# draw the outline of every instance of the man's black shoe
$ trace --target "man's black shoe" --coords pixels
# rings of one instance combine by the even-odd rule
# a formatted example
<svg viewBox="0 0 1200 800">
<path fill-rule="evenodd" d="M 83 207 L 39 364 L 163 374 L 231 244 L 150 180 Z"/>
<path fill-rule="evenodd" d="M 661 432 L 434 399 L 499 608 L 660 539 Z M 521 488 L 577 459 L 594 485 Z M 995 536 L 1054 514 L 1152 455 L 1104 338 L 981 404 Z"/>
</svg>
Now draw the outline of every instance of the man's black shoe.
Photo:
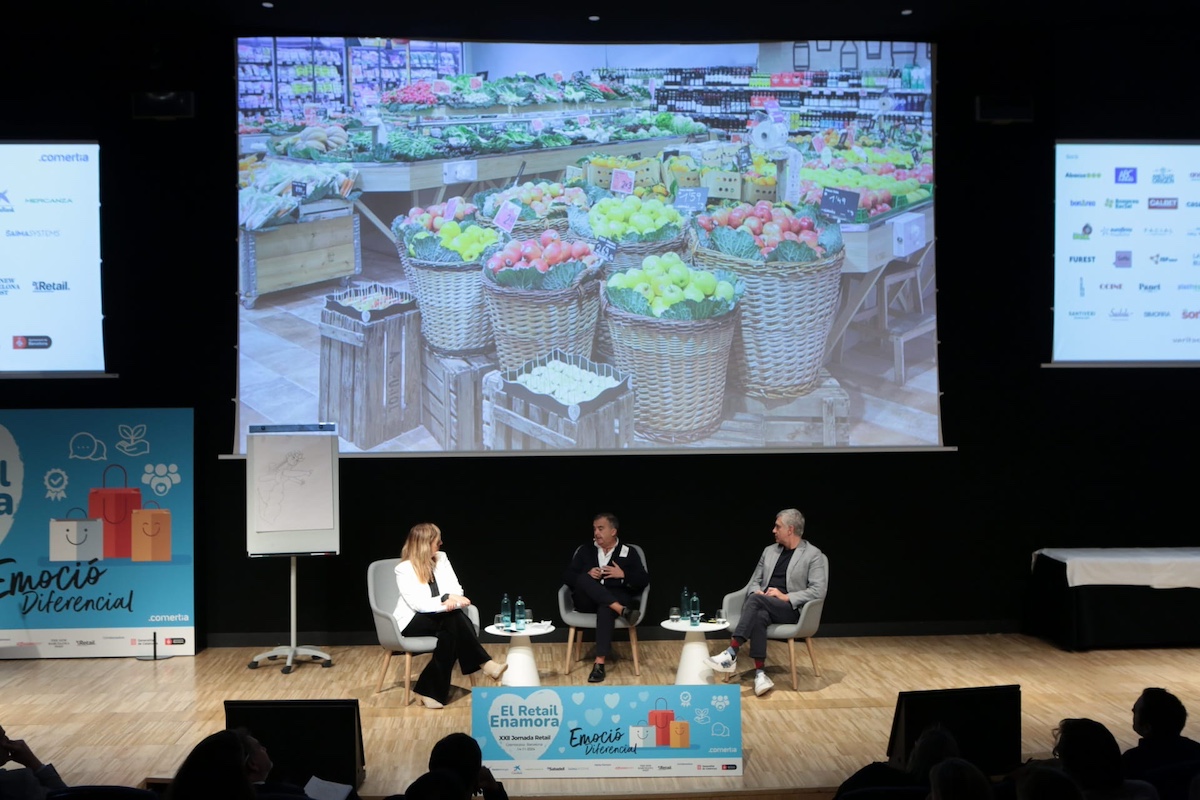
<svg viewBox="0 0 1200 800">
<path fill-rule="evenodd" d="M 606 677 L 605 665 L 601 663 L 595 663 L 588 678 L 588 682 L 593 683 L 603 682 Z"/>
<path fill-rule="evenodd" d="M 636 625 L 640 619 L 640 613 L 639 611 L 628 606 L 626 606 L 621 613 L 621 618 L 630 626 Z"/>
</svg>

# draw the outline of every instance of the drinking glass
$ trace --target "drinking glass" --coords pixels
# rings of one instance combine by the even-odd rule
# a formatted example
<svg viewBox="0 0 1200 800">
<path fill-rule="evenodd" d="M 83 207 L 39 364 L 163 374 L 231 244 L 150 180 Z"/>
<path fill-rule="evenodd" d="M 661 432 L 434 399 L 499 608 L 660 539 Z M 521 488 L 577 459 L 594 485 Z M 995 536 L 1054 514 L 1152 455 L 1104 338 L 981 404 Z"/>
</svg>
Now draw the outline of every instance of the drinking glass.
<svg viewBox="0 0 1200 800">
<path fill-rule="evenodd" d="M 681 618 L 681 610 L 677 607 L 671 607 L 669 610 L 669 620 L 673 622 L 678 622 Z"/>
<path fill-rule="evenodd" d="M 502 629 L 503 623 L 503 618 L 501 614 L 497 613 L 494 617 L 494 626 L 499 629 Z"/>
</svg>

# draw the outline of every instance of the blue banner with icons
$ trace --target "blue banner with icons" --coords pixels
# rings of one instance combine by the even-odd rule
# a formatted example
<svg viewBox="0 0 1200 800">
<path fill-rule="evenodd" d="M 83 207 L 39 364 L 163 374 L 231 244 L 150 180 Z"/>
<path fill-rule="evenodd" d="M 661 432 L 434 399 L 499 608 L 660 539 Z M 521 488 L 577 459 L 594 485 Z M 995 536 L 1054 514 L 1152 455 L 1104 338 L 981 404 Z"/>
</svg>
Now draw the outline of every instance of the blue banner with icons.
<svg viewBox="0 0 1200 800">
<path fill-rule="evenodd" d="M 641 776 L 743 776 L 740 688 L 735 685 L 693 686 L 665 686 L 551 687 L 476 688 L 472 690 L 472 734 L 481 745 L 484 763 L 497 778 L 630 777 Z"/>
<path fill-rule="evenodd" d="M 194 524 L 193 413 L 191 409 L 0 410 L 0 658 L 194 655 Z"/>
</svg>

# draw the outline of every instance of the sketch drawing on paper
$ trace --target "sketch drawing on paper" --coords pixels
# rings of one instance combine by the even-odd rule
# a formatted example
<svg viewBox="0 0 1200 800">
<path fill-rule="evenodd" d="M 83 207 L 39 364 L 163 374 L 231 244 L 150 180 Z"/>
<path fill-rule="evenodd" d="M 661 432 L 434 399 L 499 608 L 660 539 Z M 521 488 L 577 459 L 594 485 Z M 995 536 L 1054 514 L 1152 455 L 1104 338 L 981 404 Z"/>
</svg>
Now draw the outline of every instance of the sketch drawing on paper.
<svg viewBox="0 0 1200 800">
<path fill-rule="evenodd" d="M 299 469 L 305 454 L 297 449 L 287 453 L 281 461 L 268 463 L 258 478 L 259 517 L 269 523 L 277 523 L 290 493 L 294 494 L 301 491 L 306 479 L 312 475 L 312 469 Z"/>
</svg>

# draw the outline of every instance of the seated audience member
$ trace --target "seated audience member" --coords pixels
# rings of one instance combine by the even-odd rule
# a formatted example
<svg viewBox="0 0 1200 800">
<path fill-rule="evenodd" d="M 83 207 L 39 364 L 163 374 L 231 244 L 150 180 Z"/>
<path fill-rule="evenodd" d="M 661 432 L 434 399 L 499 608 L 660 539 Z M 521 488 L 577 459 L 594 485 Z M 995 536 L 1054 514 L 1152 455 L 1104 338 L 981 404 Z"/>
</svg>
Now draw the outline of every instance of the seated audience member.
<svg viewBox="0 0 1200 800">
<path fill-rule="evenodd" d="M 431 772 L 442 770 L 456 773 L 464 784 L 470 795 L 482 794 L 484 800 L 508 800 L 508 796 L 501 782 L 497 782 L 488 768 L 483 766 L 481 748 L 477 741 L 471 736 L 465 733 L 452 733 L 436 743 L 431 752 L 428 767 Z"/>
<path fill-rule="evenodd" d="M 992 784 L 979 768 L 968 761 L 957 757 L 951 757 L 943 760 L 932 767 L 929 774 L 930 790 L 929 800 L 991 800 L 993 793 Z"/>
<path fill-rule="evenodd" d="M 470 800 L 471 796 L 470 791 L 464 787 L 462 781 L 456 773 L 448 770 L 433 770 L 419 777 L 409 785 L 402 796 L 403 800 Z"/>
<path fill-rule="evenodd" d="M 1146 688 L 1133 706 L 1133 729 L 1140 737 L 1138 744 L 1126 751 L 1122 756 L 1125 777 L 1143 779 L 1152 770 L 1189 762 L 1200 762 L 1200 743 L 1181 735 L 1188 715 L 1183 703 L 1175 696 L 1162 688 Z"/>
<path fill-rule="evenodd" d="M 949 757 L 956 757 L 959 753 L 956 741 L 950 731 L 936 725 L 925 730 L 914 744 L 904 768 L 884 762 L 875 762 L 862 768 L 848 778 L 838 788 L 835 799 L 860 789 L 873 788 L 929 787 L 929 770 L 937 763 Z"/>
<path fill-rule="evenodd" d="M 217 797 L 223 800 L 255 800 L 255 795 L 246 766 L 246 760 L 252 755 L 243 748 L 241 737 L 233 730 L 222 730 L 207 737 L 195 746 L 179 768 L 167 792 L 167 800 L 212 800 Z"/>
<path fill-rule="evenodd" d="M 1017 800 L 1083 800 L 1082 791 L 1074 781 L 1060 769 L 1054 767 L 1033 765 L 1022 768 L 1016 774 L 1015 783 Z"/>
<path fill-rule="evenodd" d="M 4 729 L 0 726 L 0 766 L 4 766 L 11 762 L 21 765 L 22 769 L 10 769 L 0 770 L 0 797 L 4 800 L 40 800 L 45 797 L 48 791 L 67 788 L 52 764 L 43 764 L 34 754 L 24 740 L 10 739 Z"/>
<path fill-rule="evenodd" d="M 1088 719 L 1063 719 L 1055 733 L 1054 756 L 1060 759 L 1062 769 L 1082 790 L 1085 800 L 1159 800 L 1157 790 L 1145 781 L 1124 779 L 1119 746 L 1112 734 L 1101 723 Z"/>
</svg>

